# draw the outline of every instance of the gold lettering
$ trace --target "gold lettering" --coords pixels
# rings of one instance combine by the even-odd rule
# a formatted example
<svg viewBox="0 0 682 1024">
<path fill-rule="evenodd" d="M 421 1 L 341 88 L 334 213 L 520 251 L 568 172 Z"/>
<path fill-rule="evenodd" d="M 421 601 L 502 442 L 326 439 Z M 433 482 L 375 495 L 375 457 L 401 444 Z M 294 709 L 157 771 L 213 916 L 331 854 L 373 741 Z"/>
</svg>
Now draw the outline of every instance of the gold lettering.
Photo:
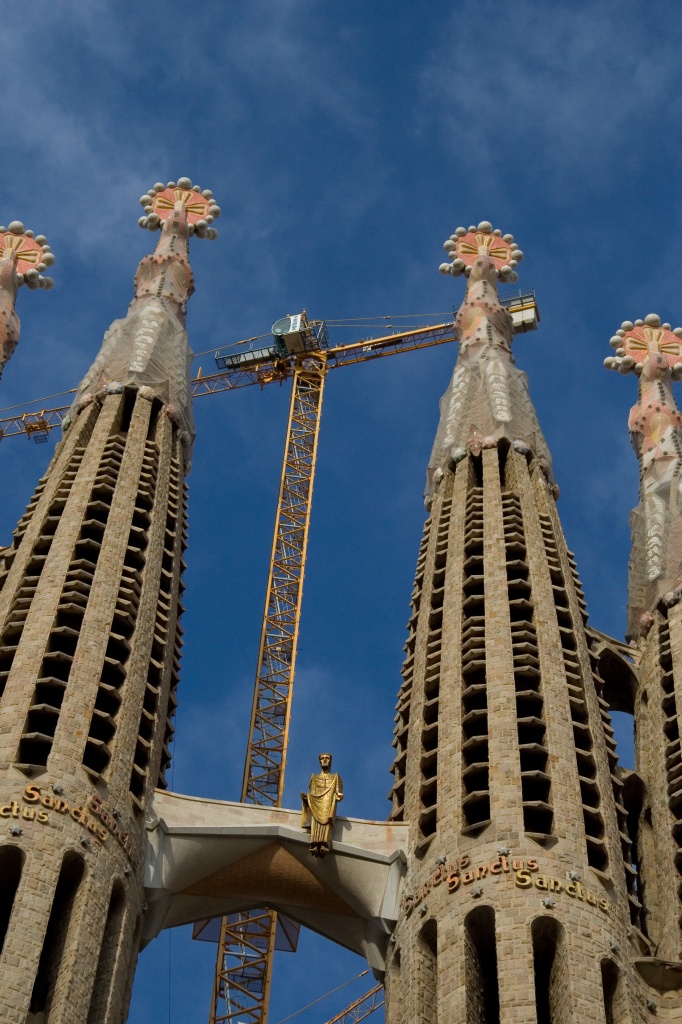
<svg viewBox="0 0 682 1024">
<path fill-rule="evenodd" d="M 29 807 L 23 807 L 22 810 L 22 815 L 23 819 L 28 820 L 35 820 L 35 808 Z"/>
<path fill-rule="evenodd" d="M 589 904 L 593 906 L 597 906 L 597 899 L 589 890 L 585 890 L 585 894 L 586 900 Z"/>
<path fill-rule="evenodd" d="M 22 799 L 28 803 L 34 803 L 39 801 L 41 793 L 39 787 L 32 785 L 26 785 Z"/>
<path fill-rule="evenodd" d="M 39 823 L 44 824 L 49 821 L 49 816 L 46 810 L 38 810 L 36 819 Z"/>
<path fill-rule="evenodd" d="M 535 886 L 539 889 L 545 891 L 548 889 L 548 882 L 547 878 L 543 875 L 538 875 L 535 879 Z"/>
<path fill-rule="evenodd" d="M 608 902 L 607 900 L 603 898 L 599 900 L 599 905 L 601 910 L 605 912 L 608 912 L 609 908 Z"/>
<path fill-rule="evenodd" d="M 11 805 L 7 804 L 0 807 L 0 817 L 9 818 L 11 811 Z"/>
<path fill-rule="evenodd" d="M 528 870 L 518 870 L 515 874 L 515 883 L 516 887 L 523 889 L 530 887 L 532 884 L 532 879 Z"/>
<path fill-rule="evenodd" d="M 46 794 L 41 797 L 41 805 L 47 808 L 51 810 L 54 806 L 54 799 L 50 794 Z"/>
<path fill-rule="evenodd" d="M 69 806 L 68 802 L 60 799 L 55 799 L 55 808 L 59 814 L 60 813 L 64 814 L 69 810 Z"/>
<path fill-rule="evenodd" d="M 79 816 L 83 813 L 83 809 L 80 807 L 76 807 L 70 809 L 70 815 L 73 820 L 77 822 L 79 821 Z"/>
<path fill-rule="evenodd" d="M 101 841 L 104 842 L 108 839 L 108 835 L 107 831 L 103 828 L 102 828 L 98 830 L 98 834 Z"/>
<path fill-rule="evenodd" d="M 563 891 L 563 886 L 561 882 L 555 879 L 549 879 L 549 891 L 560 893 Z"/>
<path fill-rule="evenodd" d="M 566 886 L 565 890 L 568 896 L 575 897 L 576 895 L 576 883 L 571 883 Z"/>
</svg>

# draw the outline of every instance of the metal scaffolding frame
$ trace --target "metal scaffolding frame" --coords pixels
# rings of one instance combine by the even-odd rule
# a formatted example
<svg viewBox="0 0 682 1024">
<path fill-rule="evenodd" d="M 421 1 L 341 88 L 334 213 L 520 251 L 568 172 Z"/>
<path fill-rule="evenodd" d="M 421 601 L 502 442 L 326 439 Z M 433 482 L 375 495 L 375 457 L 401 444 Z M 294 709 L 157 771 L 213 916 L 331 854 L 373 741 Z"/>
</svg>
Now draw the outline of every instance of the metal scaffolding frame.
<svg viewBox="0 0 682 1024">
<path fill-rule="evenodd" d="M 325 1024 L 357 1024 L 383 1005 L 385 1001 L 384 990 L 382 984 L 378 984 L 364 995 L 356 1000 L 334 1017 Z"/>
<path fill-rule="evenodd" d="M 293 370 L 293 384 L 271 557 L 241 798 L 242 802 L 272 806 L 281 806 L 301 604 L 312 495 L 326 368 L 326 353 L 318 352 L 296 357 Z M 267 1024 L 271 970 L 277 931 L 277 913 L 258 909 L 222 919 L 209 1024 L 224 1024 L 238 1020 L 251 1024 Z"/>
</svg>

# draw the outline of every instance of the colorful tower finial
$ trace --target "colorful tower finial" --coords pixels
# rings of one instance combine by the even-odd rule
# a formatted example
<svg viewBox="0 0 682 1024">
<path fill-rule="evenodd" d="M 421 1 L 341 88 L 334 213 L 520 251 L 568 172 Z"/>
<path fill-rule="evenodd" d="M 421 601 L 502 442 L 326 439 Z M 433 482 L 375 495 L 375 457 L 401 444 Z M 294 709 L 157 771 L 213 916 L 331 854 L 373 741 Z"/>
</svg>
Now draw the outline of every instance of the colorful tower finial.
<svg viewBox="0 0 682 1024">
<path fill-rule="evenodd" d="M 188 224 L 188 234 L 215 239 L 219 236 L 217 230 L 211 226 L 220 215 L 220 207 L 216 204 L 211 190 L 201 190 L 198 185 L 193 185 L 189 178 L 184 177 L 175 182 L 168 182 L 165 186 L 161 183 L 157 183 L 139 200 L 145 211 L 145 215 L 139 219 L 139 225 L 152 231 L 160 229 L 161 222 L 169 218 L 180 203 L 185 208 Z"/>
<path fill-rule="evenodd" d="M 187 465 L 194 434 L 190 384 L 190 350 L 185 328 L 186 304 L 194 289 L 194 280 L 189 260 L 188 236 L 216 238 L 218 233 L 211 225 L 221 212 L 208 189 L 203 193 L 187 178 L 180 178 L 178 183 L 156 184 L 141 200 L 146 212 L 139 222 L 142 227 L 161 232 L 155 251 L 141 260 L 135 278 L 135 295 L 126 317 L 113 323 L 107 332 L 98 356 L 78 389 L 72 409 L 62 424 L 67 430 L 74 416 L 94 400 L 126 387 L 138 388 L 143 397 L 159 399 L 165 407 L 167 415 L 180 426 L 182 440 L 187 450 Z"/>
<path fill-rule="evenodd" d="M 17 289 L 25 284 L 32 289 L 40 288 L 51 289 L 54 283 L 51 278 L 43 276 L 42 272 L 55 261 L 45 236 L 36 236 L 19 221 L 12 221 L 7 228 L 0 225 L 0 375 L 17 346 L 20 330 L 20 323 L 15 307 Z"/>
<path fill-rule="evenodd" d="M 640 503 L 631 515 L 632 546 L 629 570 L 628 633 L 633 638 L 646 633 L 652 621 L 652 612 L 659 600 L 675 601 L 682 579 L 682 499 L 679 490 L 682 467 L 682 417 L 672 393 L 671 382 L 682 379 L 682 328 L 672 328 L 656 314 L 650 314 L 642 320 L 625 321 L 610 341 L 617 354 L 604 360 L 605 367 L 626 374 L 632 372 L 639 377 L 638 403 L 631 409 L 628 422 L 632 443 L 640 464 Z"/>
<path fill-rule="evenodd" d="M 519 279 L 515 269 L 524 256 L 511 234 L 502 235 L 501 230 L 492 228 L 491 222 L 483 221 L 477 226 L 471 226 L 467 229 L 459 226 L 443 246 L 453 263 L 442 263 L 439 268 L 441 273 L 457 276 L 463 274 L 468 277 L 479 256 L 486 255 L 490 257 L 501 281 L 512 283 Z"/>
<path fill-rule="evenodd" d="M 495 447 L 502 437 L 539 456 L 548 476 L 550 472 L 550 457 L 528 393 L 526 375 L 515 368 L 511 348 L 513 325 L 509 312 L 500 302 L 497 291 L 498 280 L 513 282 L 519 279 L 515 268 L 524 257 L 511 234 L 504 234 L 484 220 L 477 226 L 459 227 L 443 245 L 452 262 L 439 265 L 441 273 L 468 277 L 466 294 L 454 320 L 459 346 L 458 360 L 450 386 L 441 402 L 441 419 L 430 461 L 427 491 L 437 484 L 448 461 L 459 461 L 469 451 L 480 452 L 481 448 Z"/>
</svg>

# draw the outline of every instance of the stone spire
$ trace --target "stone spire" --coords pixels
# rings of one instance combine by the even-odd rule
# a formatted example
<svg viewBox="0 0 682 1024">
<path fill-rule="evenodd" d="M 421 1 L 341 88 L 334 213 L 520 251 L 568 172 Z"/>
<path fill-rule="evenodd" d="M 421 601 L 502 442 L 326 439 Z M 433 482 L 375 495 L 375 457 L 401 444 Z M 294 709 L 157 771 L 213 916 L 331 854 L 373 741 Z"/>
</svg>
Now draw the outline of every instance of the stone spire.
<svg viewBox="0 0 682 1024">
<path fill-rule="evenodd" d="M 185 305 L 194 285 L 187 255 L 188 235 L 215 236 L 209 223 L 219 212 L 210 194 L 201 195 L 183 178 L 177 185 L 155 187 L 145 196 L 143 226 L 162 229 L 156 252 L 140 262 L 129 314 L 109 329 L 97 359 L 77 392 L 71 421 L 0 562 L 0 808 L 9 806 L 15 820 L 0 828 L 0 1020 L 5 1024 L 48 1021 L 77 1024 L 123 1021 L 126 1015 L 144 913 L 143 875 L 146 852 L 145 816 L 155 789 L 165 786 L 180 674 L 184 553 L 187 545 L 186 474 L 192 430 L 188 343 L 184 325 Z"/>
<path fill-rule="evenodd" d="M 653 620 L 653 610 L 662 597 L 669 604 L 678 597 L 676 591 L 682 580 L 682 415 L 678 410 L 672 391 L 671 382 L 682 379 L 682 327 L 674 330 L 656 314 L 650 314 L 643 320 L 625 321 L 610 341 L 617 354 L 604 360 L 604 365 L 623 374 L 632 372 L 639 377 L 638 403 L 631 409 L 628 422 L 632 443 L 640 464 L 640 502 L 631 515 L 632 546 L 629 571 L 628 636 L 635 638 L 648 631 Z"/>
<path fill-rule="evenodd" d="M 65 429 L 69 428 L 74 415 L 108 393 L 117 393 L 127 386 L 150 389 L 150 396 L 160 398 L 170 419 L 180 425 L 181 438 L 189 457 L 195 434 L 191 404 L 190 373 L 191 354 L 186 329 L 186 305 L 194 290 L 194 280 L 189 260 L 188 239 L 191 235 L 202 238 L 217 238 L 217 231 L 211 225 L 221 212 L 210 190 L 202 191 L 186 177 L 176 183 L 158 184 L 140 199 L 146 213 L 139 221 L 140 227 L 162 231 L 154 253 L 143 258 L 139 264 L 134 283 L 135 294 L 126 317 L 113 323 L 105 335 L 100 352 L 79 386 L 70 414 L 64 420 Z"/>
<path fill-rule="evenodd" d="M 548 475 L 550 471 L 550 456 L 529 396 L 526 374 L 516 369 L 511 348 L 513 329 L 511 317 L 498 298 L 497 281 L 513 282 L 519 279 L 515 269 L 523 257 L 511 234 L 503 234 L 486 221 L 466 229 L 460 226 L 443 245 L 452 262 L 440 264 L 440 271 L 445 274 L 464 275 L 468 278 L 466 294 L 455 318 L 456 333 L 460 346 L 458 359 L 451 382 L 440 403 L 440 422 L 429 464 L 427 491 L 431 490 L 449 463 L 461 460 L 469 450 L 478 454 L 484 447 L 495 447 L 499 439 L 504 437 L 526 449 L 531 449 L 545 464 Z"/>
<path fill-rule="evenodd" d="M 470 271 L 466 298 L 455 319 L 461 347 L 453 382 L 441 405 L 441 423 L 431 463 L 432 491 L 416 568 L 401 689 L 396 706 L 391 820 L 409 823 L 402 910 L 393 934 L 386 972 L 386 1024 L 457 1022 L 480 1024 L 624 1020 L 601 979 L 609 948 L 633 957 L 649 949 L 640 897 L 642 884 L 633 861 L 627 811 L 597 650 L 590 631 L 578 571 L 561 528 L 547 453 L 528 394 L 525 377 L 514 367 L 511 354 L 512 325 L 497 296 L 497 278 L 511 277 L 517 260 L 511 236 L 501 237 L 486 223 L 468 232 L 460 228 L 447 244 L 455 273 Z"/>
<path fill-rule="evenodd" d="M 54 280 L 41 274 L 55 260 L 44 235 L 35 236 L 33 231 L 27 230 L 20 221 L 12 221 L 8 228 L 0 227 L 0 376 L 17 346 L 20 332 L 20 321 L 15 309 L 15 303 L 18 288 L 25 284 L 32 289 L 40 288 L 51 289 Z"/>
</svg>

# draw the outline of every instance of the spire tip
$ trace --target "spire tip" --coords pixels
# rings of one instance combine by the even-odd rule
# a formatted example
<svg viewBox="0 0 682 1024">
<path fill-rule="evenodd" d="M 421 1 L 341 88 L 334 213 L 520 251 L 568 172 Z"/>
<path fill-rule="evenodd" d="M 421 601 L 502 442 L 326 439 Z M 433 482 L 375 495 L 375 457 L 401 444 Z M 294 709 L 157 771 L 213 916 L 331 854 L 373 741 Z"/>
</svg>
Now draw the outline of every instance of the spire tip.
<svg viewBox="0 0 682 1024">
<path fill-rule="evenodd" d="M 140 202 L 144 209 L 144 215 L 137 220 L 140 227 L 154 231 L 160 229 L 162 221 L 168 219 L 179 204 L 186 214 L 189 234 L 201 238 L 217 239 L 218 231 L 210 225 L 222 214 L 220 208 L 216 203 L 211 190 L 203 190 L 186 177 L 181 177 L 177 182 L 157 183 L 140 198 Z"/>
<path fill-rule="evenodd" d="M 490 221 L 482 221 L 477 225 L 471 226 L 467 229 L 460 227 L 446 240 L 443 247 L 452 263 L 443 263 L 438 267 L 441 273 L 456 276 L 464 275 L 468 277 L 471 272 L 471 268 L 480 255 L 487 255 L 491 257 L 500 281 L 512 283 L 518 280 L 518 274 L 515 269 L 524 256 L 514 239 L 513 235 L 508 234 L 503 236 L 500 229 L 494 229 Z"/>
<path fill-rule="evenodd" d="M 36 235 L 32 230 L 26 229 L 21 221 L 11 221 L 7 227 L 0 226 L 0 259 L 14 259 L 16 283 L 18 287 L 26 285 L 31 289 L 39 289 L 50 290 L 55 283 L 51 278 L 43 276 L 43 272 L 56 261 L 44 235 Z"/>
<path fill-rule="evenodd" d="M 650 313 L 643 319 L 633 321 L 625 320 L 608 342 L 615 351 L 615 356 L 607 357 L 604 361 L 604 367 L 625 375 L 633 371 L 638 377 L 642 374 L 646 360 L 652 357 L 667 365 L 673 381 L 682 380 L 682 328 L 671 329 L 670 324 L 662 322 L 658 314 Z"/>
</svg>

